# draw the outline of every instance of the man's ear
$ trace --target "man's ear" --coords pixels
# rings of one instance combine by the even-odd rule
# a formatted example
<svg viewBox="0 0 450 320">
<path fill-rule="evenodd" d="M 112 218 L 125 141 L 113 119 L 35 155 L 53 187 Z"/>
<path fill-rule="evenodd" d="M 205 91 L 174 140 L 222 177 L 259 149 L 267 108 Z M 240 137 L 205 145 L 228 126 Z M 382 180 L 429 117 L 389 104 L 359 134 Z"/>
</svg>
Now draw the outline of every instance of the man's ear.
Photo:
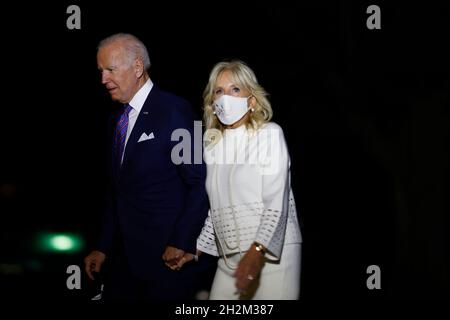
<svg viewBox="0 0 450 320">
<path fill-rule="evenodd" d="M 138 58 L 134 60 L 136 61 L 135 62 L 134 65 L 136 77 L 139 78 L 144 74 L 144 65 L 142 60 Z"/>
</svg>

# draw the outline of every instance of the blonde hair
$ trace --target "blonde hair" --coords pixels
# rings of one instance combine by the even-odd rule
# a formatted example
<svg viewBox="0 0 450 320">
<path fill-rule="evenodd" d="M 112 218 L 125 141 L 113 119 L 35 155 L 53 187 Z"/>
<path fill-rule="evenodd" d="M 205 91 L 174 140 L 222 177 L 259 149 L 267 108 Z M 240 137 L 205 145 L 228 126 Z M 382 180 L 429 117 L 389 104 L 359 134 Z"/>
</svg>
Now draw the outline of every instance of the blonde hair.
<svg viewBox="0 0 450 320">
<path fill-rule="evenodd" d="M 271 120 L 273 113 L 271 105 L 267 98 L 268 94 L 262 86 L 258 84 L 257 78 L 252 70 L 243 62 L 239 60 L 233 60 L 229 62 L 225 61 L 217 63 L 213 68 L 210 74 L 208 83 L 203 93 L 204 107 L 203 105 L 204 111 L 203 118 L 205 123 L 206 129 L 217 129 L 223 132 L 224 127 L 218 120 L 214 112 L 213 104 L 214 100 L 214 89 L 218 79 L 221 74 L 226 71 L 230 71 L 232 80 L 236 85 L 249 91 L 251 95 L 255 98 L 256 102 L 253 108 L 255 110 L 249 113 L 249 119 L 245 125 L 247 128 L 251 128 L 255 130 L 259 129 L 263 125 Z"/>
</svg>

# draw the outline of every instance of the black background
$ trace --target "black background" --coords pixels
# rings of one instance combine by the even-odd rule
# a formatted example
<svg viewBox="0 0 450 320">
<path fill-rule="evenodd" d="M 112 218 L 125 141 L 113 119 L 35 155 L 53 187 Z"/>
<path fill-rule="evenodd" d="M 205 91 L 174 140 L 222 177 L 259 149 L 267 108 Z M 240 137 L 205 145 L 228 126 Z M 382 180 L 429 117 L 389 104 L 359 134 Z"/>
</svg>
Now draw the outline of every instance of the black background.
<svg viewBox="0 0 450 320">
<path fill-rule="evenodd" d="M 67 290 L 66 285 L 66 267 L 71 264 L 82 266 L 83 258 L 89 251 L 97 230 L 103 195 L 106 118 L 114 106 L 101 84 L 96 64 L 96 45 L 102 39 L 116 32 L 130 32 L 147 44 L 152 64 L 149 75 L 156 84 L 189 100 L 201 118 L 202 93 L 212 66 L 222 59 L 238 58 L 248 63 L 270 95 L 275 121 L 283 127 L 292 159 L 292 180 L 304 236 L 301 292 L 305 301 L 326 298 L 448 298 L 450 294 L 448 221 L 449 170 L 449 97 L 450 53 L 448 48 L 450 12 L 443 4 L 422 4 L 357 1 L 302 2 L 296 3 L 231 2 L 211 3 L 162 1 L 158 3 L 127 1 L 117 4 L 111 2 L 63 1 L 59 3 L 14 3 L 2 13 L 2 82 L 0 182 L 0 283 L 2 296 L 28 300 L 39 298 L 74 301 L 87 299 L 90 284 L 84 277 L 82 290 Z M 39 231 L 78 232 L 87 240 L 83 252 L 73 255 L 42 255 L 33 250 L 34 235 Z M 81 30 L 68 30 L 66 9 L 72 3 L 81 7 Z M 381 7 L 381 30 L 368 30 L 366 9 L 372 3 Z M 381 268 L 381 290 L 368 290 L 366 267 L 374 264 Z"/>
</svg>

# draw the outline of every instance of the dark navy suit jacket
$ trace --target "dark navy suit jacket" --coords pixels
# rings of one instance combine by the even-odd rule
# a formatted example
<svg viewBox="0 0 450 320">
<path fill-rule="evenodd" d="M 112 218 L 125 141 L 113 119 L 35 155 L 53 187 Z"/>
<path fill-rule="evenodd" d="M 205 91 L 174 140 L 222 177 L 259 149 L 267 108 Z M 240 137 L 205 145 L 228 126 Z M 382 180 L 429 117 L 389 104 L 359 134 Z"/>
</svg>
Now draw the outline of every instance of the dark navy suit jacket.
<svg viewBox="0 0 450 320">
<path fill-rule="evenodd" d="M 162 256 L 166 246 L 170 245 L 191 253 L 196 253 L 196 240 L 207 216 L 208 202 L 205 187 L 206 170 L 204 163 L 194 164 L 194 153 L 202 150 L 194 150 L 201 142 L 194 144 L 194 119 L 191 105 L 186 101 L 176 96 L 161 90 L 154 85 L 142 108 L 127 142 L 121 167 L 111 151 L 110 169 L 112 186 L 107 207 L 102 224 L 102 229 L 98 249 L 108 256 L 114 255 L 114 242 L 119 239 L 129 267 L 133 275 L 146 281 L 156 290 L 167 292 L 161 296 L 170 296 L 170 290 L 180 290 L 179 286 L 190 282 L 182 282 L 187 278 L 200 276 L 192 273 L 195 263 L 181 271 L 173 271 L 164 265 Z M 181 141 L 171 141 L 172 132 L 181 128 L 188 130 L 191 137 L 191 163 L 174 164 L 171 157 L 173 147 Z M 138 142 L 143 133 L 154 138 Z M 117 112 L 112 119 L 112 130 L 118 118 Z"/>
</svg>

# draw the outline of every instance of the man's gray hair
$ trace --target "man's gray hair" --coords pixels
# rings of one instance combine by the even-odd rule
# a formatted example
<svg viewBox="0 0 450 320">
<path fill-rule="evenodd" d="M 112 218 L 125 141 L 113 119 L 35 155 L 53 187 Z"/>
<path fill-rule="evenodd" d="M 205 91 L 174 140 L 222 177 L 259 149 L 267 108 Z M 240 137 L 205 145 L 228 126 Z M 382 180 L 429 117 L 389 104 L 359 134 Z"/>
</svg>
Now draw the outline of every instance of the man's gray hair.
<svg viewBox="0 0 450 320">
<path fill-rule="evenodd" d="M 136 59 L 141 59 L 143 62 L 145 70 L 149 69 L 151 65 L 149 55 L 147 49 L 143 43 L 143 42 L 133 35 L 125 33 L 119 33 L 110 36 L 102 40 L 98 45 L 97 49 L 101 49 L 101 48 L 117 42 L 121 42 L 123 44 L 123 48 L 127 51 L 128 55 L 133 62 L 135 58 Z"/>
</svg>

